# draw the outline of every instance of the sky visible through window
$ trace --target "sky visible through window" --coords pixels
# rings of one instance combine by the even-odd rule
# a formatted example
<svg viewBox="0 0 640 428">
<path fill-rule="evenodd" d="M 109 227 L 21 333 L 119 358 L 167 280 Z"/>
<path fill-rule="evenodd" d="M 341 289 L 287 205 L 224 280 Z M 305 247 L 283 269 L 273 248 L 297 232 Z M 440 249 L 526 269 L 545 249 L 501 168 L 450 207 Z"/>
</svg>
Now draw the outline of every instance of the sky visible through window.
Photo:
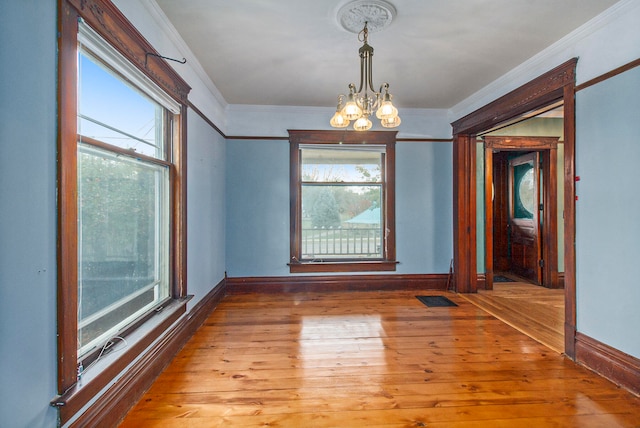
<svg viewBox="0 0 640 428">
<path fill-rule="evenodd" d="M 156 135 L 156 122 L 158 106 L 149 99 L 85 55 L 81 53 L 79 57 L 79 70 L 80 78 L 78 98 L 80 114 L 119 130 L 119 132 L 86 119 L 79 119 L 78 132 L 82 135 L 122 148 L 134 150 L 138 153 L 145 154 L 156 157 L 160 155 L 161 149 L 157 148 Z M 129 137 L 122 133 L 129 134 L 139 139 Z"/>
</svg>

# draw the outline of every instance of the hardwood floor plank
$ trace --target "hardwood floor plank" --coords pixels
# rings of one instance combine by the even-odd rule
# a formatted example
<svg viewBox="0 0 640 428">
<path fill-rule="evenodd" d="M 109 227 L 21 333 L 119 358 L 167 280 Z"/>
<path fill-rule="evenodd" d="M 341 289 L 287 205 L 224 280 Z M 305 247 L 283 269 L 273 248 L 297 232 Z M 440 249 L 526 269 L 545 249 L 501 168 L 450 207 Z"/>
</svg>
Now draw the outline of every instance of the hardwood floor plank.
<svg viewBox="0 0 640 428">
<path fill-rule="evenodd" d="M 415 292 L 312 293 L 228 296 L 125 418 L 121 427 L 259 427 L 269 426 L 292 427 L 501 427 L 640 426 L 640 399 L 565 358 L 483 311 L 460 296 L 447 293 L 459 306 L 451 308 L 428 308 L 415 299 Z"/>
<path fill-rule="evenodd" d="M 564 289 L 550 289 L 522 282 L 509 282 L 507 283 L 494 283 L 494 290 L 481 290 L 476 294 L 459 295 L 464 299 L 485 310 L 504 322 L 533 338 L 539 342 L 559 353 L 564 352 Z"/>
</svg>

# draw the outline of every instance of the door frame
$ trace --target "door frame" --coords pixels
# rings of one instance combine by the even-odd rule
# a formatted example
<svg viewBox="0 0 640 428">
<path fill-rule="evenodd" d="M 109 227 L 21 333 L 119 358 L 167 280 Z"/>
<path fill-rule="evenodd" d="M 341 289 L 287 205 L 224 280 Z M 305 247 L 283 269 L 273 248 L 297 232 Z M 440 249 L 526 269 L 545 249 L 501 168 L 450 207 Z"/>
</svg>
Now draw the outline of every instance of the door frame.
<svg viewBox="0 0 640 428">
<path fill-rule="evenodd" d="M 542 222 L 544 226 L 542 232 L 542 257 L 544 261 L 542 269 L 542 285 L 548 288 L 560 288 L 558 272 L 558 248 L 557 241 L 558 237 L 557 206 L 557 153 L 558 137 L 495 136 L 487 135 L 483 137 L 484 143 L 485 169 L 485 204 L 485 289 L 493 289 L 494 246 L 493 231 L 494 212 L 493 207 L 494 178 L 493 169 L 493 154 L 497 151 L 539 152 L 542 160 L 542 174 L 543 198 L 541 202 L 543 206 Z"/>
<path fill-rule="evenodd" d="M 454 288 L 459 293 L 476 293 L 478 280 L 476 238 L 477 231 L 476 210 L 476 139 L 478 134 L 520 118 L 524 115 L 550 105 L 556 102 L 562 102 L 564 107 L 564 248 L 565 274 L 565 354 L 575 360 L 576 314 L 575 205 L 575 72 L 578 59 L 573 58 L 534 79 L 520 87 L 452 123 L 453 132 L 453 244 Z"/>
</svg>

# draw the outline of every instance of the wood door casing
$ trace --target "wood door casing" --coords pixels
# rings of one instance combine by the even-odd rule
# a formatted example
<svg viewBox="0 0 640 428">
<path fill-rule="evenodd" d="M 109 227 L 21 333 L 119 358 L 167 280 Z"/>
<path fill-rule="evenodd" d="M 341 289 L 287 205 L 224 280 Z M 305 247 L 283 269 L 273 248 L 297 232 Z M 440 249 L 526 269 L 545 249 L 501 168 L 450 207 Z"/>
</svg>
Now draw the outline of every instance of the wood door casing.
<svg viewBox="0 0 640 428">
<path fill-rule="evenodd" d="M 493 236 L 493 269 L 496 271 L 508 271 L 510 267 L 508 244 L 508 220 L 508 158 L 509 152 L 503 151 L 493 153 L 493 167 L 491 171 L 493 183 L 493 229 L 491 232 Z"/>
<path fill-rule="evenodd" d="M 511 271 L 537 284 L 542 282 L 542 269 L 540 221 L 540 157 L 538 152 L 531 152 L 509 160 L 509 211 L 509 219 L 508 223 L 509 233 L 509 258 Z"/>
<path fill-rule="evenodd" d="M 484 141 L 485 155 L 485 241 L 486 245 L 485 260 L 486 273 L 485 280 L 485 288 L 489 290 L 493 288 L 493 271 L 510 271 L 510 264 L 508 256 L 508 160 L 516 152 L 524 153 L 534 151 L 540 154 L 542 169 L 542 178 L 544 190 L 541 196 L 541 202 L 545 208 L 541 213 L 541 221 L 545 226 L 541 233 L 543 242 L 550 244 L 541 246 L 541 257 L 544 262 L 540 284 L 548 288 L 562 287 L 558 278 L 558 257 L 557 190 L 558 170 L 556 166 L 558 137 L 493 136 L 487 135 L 482 137 Z"/>
<path fill-rule="evenodd" d="M 527 113 L 557 102 L 562 102 L 564 107 L 563 131 L 564 135 L 563 190 L 564 245 L 565 333 L 565 354 L 574 360 L 576 352 L 576 301 L 575 210 L 576 206 L 575 163 L 575 88 L 577 57 L 567 61 L 531 80 L 499 98 L 453 122 L 453 186 L 454 284 L 455 290 L 460 293 L 477 293 L 478 283 L 476 236 L 477 232 L 476 209 L 476 199 L 474 195 L 469 195 L 469 189 L 476 187 L 477 180 L 475 167 L 476 157 L 475 137 L 484 132 L 518 118 Z M 473 140 L 474 144 L 471 148 L 469 142 Z"/>
</svg>

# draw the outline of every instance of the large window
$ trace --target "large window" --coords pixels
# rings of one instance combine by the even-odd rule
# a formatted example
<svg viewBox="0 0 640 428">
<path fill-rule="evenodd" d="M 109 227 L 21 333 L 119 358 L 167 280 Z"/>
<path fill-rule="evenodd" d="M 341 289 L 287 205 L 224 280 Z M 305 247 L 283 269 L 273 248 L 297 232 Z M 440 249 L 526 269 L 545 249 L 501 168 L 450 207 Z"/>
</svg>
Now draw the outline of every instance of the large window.
<svg viewBox="0 0 640 428">
<path fill-rule="evenodd" d="M 59 199 L 58 386 L 61 397 L 54 402 L 61 409 L 61 422 L 65 422 L 130 363 L 185 311 L 185 243 L 186 169 L 184 154 L 184 116 L 188 86 L 165 64 L 146 54 L 154 52 L 109 1 L 91 0 L 91 8 L 74 0 L 64 0 L 61 5 L 59 112 Z"/>
<path fill-rule="evenodd" d="M 394 152 L 395 132 L 348 133 L 332 131 L 290 131 L 291 147 L 291 218 L 292 226 L 290 267 L 292 272 L 395 270 L 394 208 Z"/>
<path fill-rule="evenodd" d="M 100 347 L 134 320 L 162 303 L 170 295 L 169 278 L 169 191 L 170 179 L 167 149 L 172 145 L 166 124 L 173 120 L 171 111 L 147 96 L 143 88 L 133 86 L 111 66 L 100 60 L 115 54 L 106 44 L 88 47 L 87 38 L 98 39 L 88 28 L 82 26 L 78 54 L 78 155 L 77 159 L 78 197 L 78 358 Z"/>
</svg>

